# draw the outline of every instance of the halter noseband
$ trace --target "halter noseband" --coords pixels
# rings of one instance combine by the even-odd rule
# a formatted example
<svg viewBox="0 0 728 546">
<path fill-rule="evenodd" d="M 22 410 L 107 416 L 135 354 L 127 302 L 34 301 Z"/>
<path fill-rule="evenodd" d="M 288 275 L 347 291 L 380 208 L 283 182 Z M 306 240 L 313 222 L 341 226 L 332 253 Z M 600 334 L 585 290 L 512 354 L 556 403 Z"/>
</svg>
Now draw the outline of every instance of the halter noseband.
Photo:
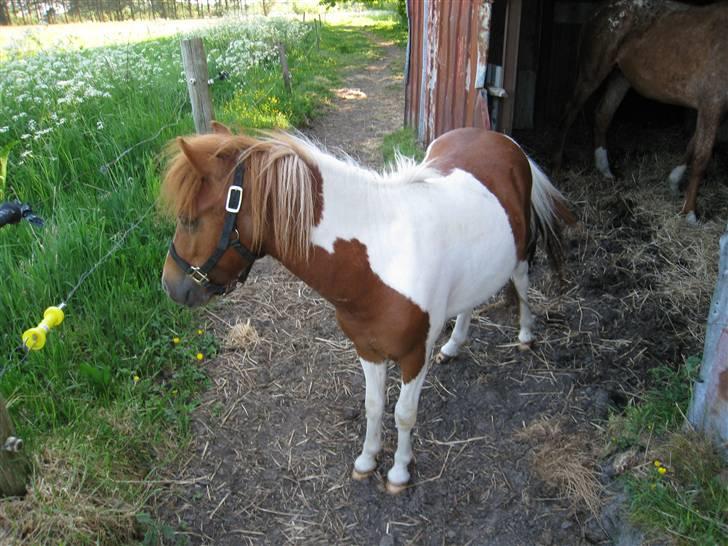
<svg viewBox="0 0 728 546">
<path fill-rule="evenodd" d="M 172 241 L 170 245 L 169 253 L 177 265 L 200 286 L 215 294 L 225 294 L 228 290 L 228 285 L 217 284 L 210 281 L 208 275 L 215 267 L 224 254 L 231 248 L 235 249 L 248 264 L 238 277 L 237 282 L 244 283 L 247 278 L 255 260 L 262 257 L 241 244 L 236 226 L 238 214 L 242 206 L 243 198 L 243 183 L 244 167 L 240 163 L 236 168 L 234 175 L 234 181 L 228 189 L 225 208 L 226 214 L 223 230 L 216 248 L 210 257 L 199 267 L 191 265 L 178 254 Z M 229 239 L 234 231 L 237 237 L 233 240 Z"/>
</svg>

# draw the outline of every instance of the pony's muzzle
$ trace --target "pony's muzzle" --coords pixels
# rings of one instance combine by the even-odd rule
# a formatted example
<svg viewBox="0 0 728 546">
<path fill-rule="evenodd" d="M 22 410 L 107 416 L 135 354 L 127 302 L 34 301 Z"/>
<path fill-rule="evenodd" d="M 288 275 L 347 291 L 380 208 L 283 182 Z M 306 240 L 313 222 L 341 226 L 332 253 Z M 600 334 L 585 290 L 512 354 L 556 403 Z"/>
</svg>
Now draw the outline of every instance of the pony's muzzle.
<svg viewBox="0 0 728 546">
<path fill-rule="evenodd" d="M 181 305 L 192 307 L 196 307 L 208 303 L 211 298 L 212 294 L 203 287 L 199 285 L 190 277 L 186 275 L 175 278 L 175 276 L 163 273 L 162 278 L 162 285 L 163 289 L 172 300 Z"/>
</svg>

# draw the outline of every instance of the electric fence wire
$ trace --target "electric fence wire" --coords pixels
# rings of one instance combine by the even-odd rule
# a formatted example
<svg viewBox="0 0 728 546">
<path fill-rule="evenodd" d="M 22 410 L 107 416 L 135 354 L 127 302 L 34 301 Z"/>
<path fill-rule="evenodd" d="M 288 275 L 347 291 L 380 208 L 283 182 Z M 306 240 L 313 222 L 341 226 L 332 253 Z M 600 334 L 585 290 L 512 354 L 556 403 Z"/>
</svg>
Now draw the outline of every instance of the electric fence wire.
<svg viewBox="0 0 728 546">
<path fill-rule="evenodd" d="M 156 203 L 152 202 L 145 212 L 119 236 L 114 244 L 94 265 L 82 274 L 76 284 L 71 288 L 66 297 L 59 306 L 61 308 L 65 307 L 77 291 L 90 275 L 91 275 L 114 254 L 120 249 L 125 242 L 128 236 L 140 226 L 142 222 L 146 219 L 155 207 Z M 103 174 L 108 174 L 110 167 L 114 165 L 127 154 L 140 145 L 150 142 L 157 138 L 163 131 L 179 124 L 182 120 L 182 111 L 185 101 L 182 101 L 177 109 L 177 120 L 164 126 L 151 137 L 145 139 L 124 150 L 113 160 L 103 165 L 100 169 Z M 15 367 L 20 367 L 27 359 L 31 352 L 31 348 L 24 343 L 14 350 L 15 353 L 23 353 L 23 356 L 15 363 Z M 11 367 L 12 355 L 5 364 L 0 361 L 0 381 Z"/>
</svg>

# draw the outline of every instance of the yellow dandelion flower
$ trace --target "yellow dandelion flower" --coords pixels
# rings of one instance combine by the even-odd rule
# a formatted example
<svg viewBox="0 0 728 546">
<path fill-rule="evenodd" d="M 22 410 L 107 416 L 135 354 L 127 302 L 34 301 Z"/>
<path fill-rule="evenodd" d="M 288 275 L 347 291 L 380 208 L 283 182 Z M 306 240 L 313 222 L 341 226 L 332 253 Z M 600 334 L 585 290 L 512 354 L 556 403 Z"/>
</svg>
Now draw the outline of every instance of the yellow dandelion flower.
<svg viewBox="0 0 728 546">
<path fill-rule="evenodd" d="M 204 330 L 202 329 L 197 329 L 197 335 L 201 335 L 204 334 Z"/>
<path fill-rule="evenodd" d="M 182 340 L 178 337 L 173 337 L 172 340 L 173 344 L 179 344 L 181 341 Z"/>
<path fill-rule="evenodd" d="M 654 461 L 654 465 L 656 468 L 660 468 L 662 465 L 661 461 L 660 460 L 656 460 Z"/>
<path fill-rule="evenodd" d="M 140 381 L 140 377 L 138 375 L 134 375 L 133 377 L 133 381 L 135 384 L 139 382 Z"/>
<path fill-rule="evenodd" d="M 667 471 L 668 470 L 664 467 L 662 466 L 657 469 L 657 470 L 659 474 L 664 475 Z"/>
<path fill-rule="evenodd" d="M 204 354 L 200 352 L 199 351 L 196 355 L 196 359 L 199 361 L 202 361 L 204 358 Z"/>
</svg>

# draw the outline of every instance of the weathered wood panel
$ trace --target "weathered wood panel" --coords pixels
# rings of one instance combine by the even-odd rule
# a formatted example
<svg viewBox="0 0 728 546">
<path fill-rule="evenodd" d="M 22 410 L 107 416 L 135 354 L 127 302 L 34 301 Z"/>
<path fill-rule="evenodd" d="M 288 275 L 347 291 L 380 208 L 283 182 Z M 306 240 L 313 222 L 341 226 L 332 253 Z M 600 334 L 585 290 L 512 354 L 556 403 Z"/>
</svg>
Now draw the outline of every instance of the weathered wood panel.
<svg viewBox="0 0 728 546">
<path fill-rule="evenodd" d="M 406 69 L 405 108 L 405 123 L 417 130 L 418 138 L 426 145 L 438 136 L 452 129 L 465 126 L 490 127 L 484 90 L 492 0 L 462 0 L 445 2 L 438 0 L 408 0 L 409 38 Z"/>
</svg>

